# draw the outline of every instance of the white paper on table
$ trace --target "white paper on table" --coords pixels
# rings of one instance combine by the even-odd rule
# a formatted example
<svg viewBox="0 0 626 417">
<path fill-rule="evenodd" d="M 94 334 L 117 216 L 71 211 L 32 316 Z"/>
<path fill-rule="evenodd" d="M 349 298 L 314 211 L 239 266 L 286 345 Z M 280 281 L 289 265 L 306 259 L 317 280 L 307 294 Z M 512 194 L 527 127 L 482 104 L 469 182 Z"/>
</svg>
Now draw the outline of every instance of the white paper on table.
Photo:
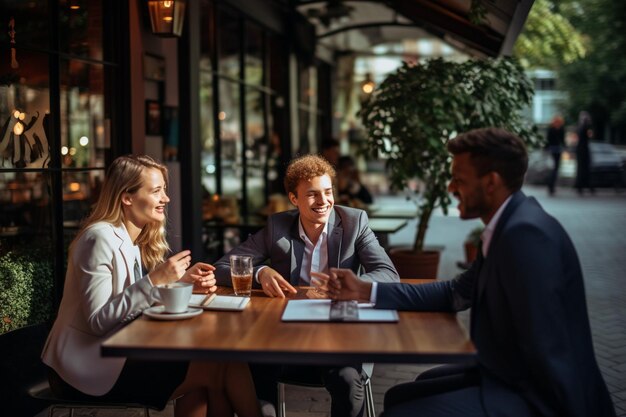
<svg viewBox="0 0 626 417">
<path fill-rule="evenodd" d="M 219 295 L 192 294 L 189 303 L 190 306 L 194 307 L 198 307 L 209 310 L 243 311 L 250 301 L 250 297 L 229 296 Z"/>
<path fill-rule="evenodd" d="M 281 318 L 282 321 L 308 321 L 313 322 L 326 321 L 330 321 L 329 317 L 331 300 L 325 299 L 314 299 L 310 300 L 289 300 Z M 399 318 L 396 310 L 375 309 L 370 303 L 359 304 L 359 319 L 355 322 L 398 322 Z"/>
</svg>

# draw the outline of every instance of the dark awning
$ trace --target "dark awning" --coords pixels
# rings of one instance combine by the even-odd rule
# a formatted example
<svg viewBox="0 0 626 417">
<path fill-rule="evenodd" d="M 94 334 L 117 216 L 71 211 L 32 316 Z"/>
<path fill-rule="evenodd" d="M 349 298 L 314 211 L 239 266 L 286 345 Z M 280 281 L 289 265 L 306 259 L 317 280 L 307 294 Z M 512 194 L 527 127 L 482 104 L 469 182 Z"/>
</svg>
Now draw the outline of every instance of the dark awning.
<svg viewBox="0 0 626 417">
<path fill-rule="evenodd" d="M 440 38 L 470 55 L 487 56 L 507 55 L 511 53 L 514 43 L 522 29 L 534 0 L 484 0 L 480 2 L 485 13 L 483 19 L 477 24 L 471 22 L 469 17 L 471 0 L 399 0 L 377 1 L 350 1 L 331 0 L 327 1 L 296 1 L 297 9 L 316 26 L 317 37 L 323 45 L 334 50 L 361 50 L 382 42 L 390 42 L 406 36 L 408 30 L 421 31 Z"/>
</svg>

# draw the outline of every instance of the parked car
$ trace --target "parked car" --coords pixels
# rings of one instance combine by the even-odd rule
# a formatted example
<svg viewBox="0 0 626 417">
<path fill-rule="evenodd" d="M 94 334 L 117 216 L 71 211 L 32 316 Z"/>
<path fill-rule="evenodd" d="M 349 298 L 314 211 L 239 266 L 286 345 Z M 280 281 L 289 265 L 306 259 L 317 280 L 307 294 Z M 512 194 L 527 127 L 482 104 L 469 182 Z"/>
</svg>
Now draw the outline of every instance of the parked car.
<svg viewBox="0 0 626 417">
<path fill-rule="evenodd" d="M 601 142 L 590 142 L 591 162 L 591 184 L 595 187 L 608 187 L 621 188 L 626 187 L 626 171 L 625 162 L 617 149 L 612 144 Z M 551 155 L 547 152 L 543 150 L 534 150 L 529 153 L 529 164 L 525 182 L 532 184 L 546 185 L 553 166 L 553 161 Z M 564 185 L 572 185 L 576 175 L 576 157 L 575 148 L 571 148 L 563 151 L 559 173 L 559 184 Z"/>
<path fill-rule="evenodd" d="M 625 162 L 614 146 L 608 143 L 596 142 L 590 142 L 591 160 L 591 184 L 595 187 L 608 187 L 621 188 L 626 186 L 625 167 Z"/>
</svg>

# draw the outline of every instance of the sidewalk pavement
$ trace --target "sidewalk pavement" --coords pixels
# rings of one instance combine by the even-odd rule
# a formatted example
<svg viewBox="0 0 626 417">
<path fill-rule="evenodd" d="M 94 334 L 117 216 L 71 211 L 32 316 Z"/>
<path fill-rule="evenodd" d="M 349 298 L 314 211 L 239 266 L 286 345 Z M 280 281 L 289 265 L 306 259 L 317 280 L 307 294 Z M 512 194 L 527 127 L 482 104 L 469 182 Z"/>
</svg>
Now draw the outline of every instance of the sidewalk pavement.
<svg viewBox="0 0 626 417">
<path fill-rule="evenodd" d="M 578 252 L 585 278 L 587 301 L 597 360 L 613 398 L 618 416 L 626 417 L 626 287 L 625 283 L 626 257 L 626 192 L 617 193 L 612 190 L 598 190 L 595 195 L 578 196 L 572 189 L 559 188 L 554 197 L 549 197 L 545 188 L 529 186 L 524 188 L 525 193 L 536 198 L 548 212 L 560 221 L 571 237 Z M 479 220 L 461 221 L 455 208 L 451 208 L 449 215 L 445 217 L 440 211 L 435 213 L 430 223 L 426 241 L 427 246 L 444 246 L 439 272 L 439 279 L 450 279 L 460 272 L 455 262 L 464 259 L 462 243 L 469 230 L 480 224 Z M 329 417 L 330 399 L 324 389 L 286 386 L 287 416 L 292 417 Z M 417 374 L 435 365 L 377 364 L 374 370 L 373 385 L 377 414 L 382 413 L 384 394 L 388 388 L 399 383 L 413 380 Z M 396 246 L 408 245 L 413 241 L 416 223 L 414 219 L 405 228 L 390 236 L 389 243 Z M 412 203 L 401 197 L 385 197 L 377 198 L 377 204 L 412 207 Z M 151 416 L 172 417 L 173 412 L 170 406 L 163 412 L 151 412 Z M 88 416 L 106 417 L 105 413 L 91 411 Z M 465 312 L 458 316 L 467 325 L 469 315 Z M 129 417 L 136 415 L 129 412 L 123 415 Z M 113 415 L 120 416 L 119 412 Z"/>
</svg>

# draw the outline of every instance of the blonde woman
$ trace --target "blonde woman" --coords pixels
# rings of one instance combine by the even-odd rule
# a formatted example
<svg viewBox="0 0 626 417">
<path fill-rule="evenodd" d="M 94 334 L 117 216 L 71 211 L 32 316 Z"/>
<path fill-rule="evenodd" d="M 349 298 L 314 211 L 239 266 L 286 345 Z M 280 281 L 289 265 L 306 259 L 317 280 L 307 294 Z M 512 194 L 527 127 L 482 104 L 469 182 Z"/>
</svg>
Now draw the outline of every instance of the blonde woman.
<svg viewBox="0 0 626 417">
<path fill-rule="evenodd" d="M 214 266 L 204 263 L 197 263 L 190 267 L 191 255 L 187 250 L 164 259 L 169 250 L 164 234 L 166 220 L 165 209 L 167 202 L 167 168 L 146 156 L 123 156 L 116 159 L 109 168 L 99 197 L 94 209 L 70 247 L 64 293 L 58 314 L 42 354 L 43 361 L 49 368 L 49 378 L 52 390 L 63 397 L 139 402 L 162 410 L 169 399 L 176 399 L 175 415 L 188 417 L 203 416 L 260 416 L 260 411 L 247 365 L 238 363 L 136 361 L 119 358 L 103 358 L 100 354 L 100 343 L 118 329 L 135 318 L 151 304 L 150 291 L 153 286 L 178 281 L 195 282 L 215 292 Z M 150 273 L 141 273 L 142 264 Z"/>
</svg>

